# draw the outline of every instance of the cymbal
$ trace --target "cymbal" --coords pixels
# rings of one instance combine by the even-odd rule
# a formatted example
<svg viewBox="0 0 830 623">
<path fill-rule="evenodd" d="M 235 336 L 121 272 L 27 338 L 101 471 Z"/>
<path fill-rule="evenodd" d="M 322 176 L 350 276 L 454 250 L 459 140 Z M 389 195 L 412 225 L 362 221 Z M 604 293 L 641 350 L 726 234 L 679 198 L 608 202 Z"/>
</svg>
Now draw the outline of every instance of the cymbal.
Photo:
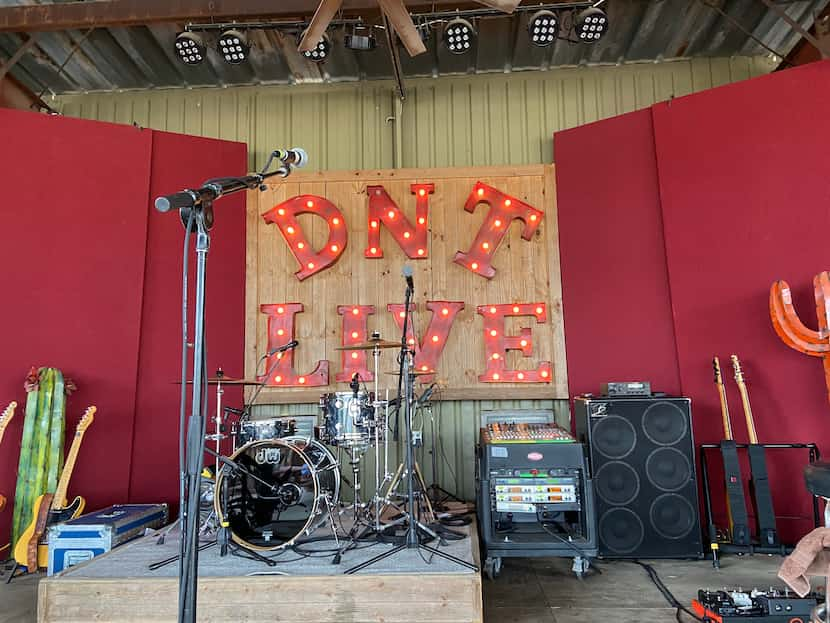
<svg viewBox="0 0 830 623">
<path fill-rule="evenodd" d="M 372 350 L 376 347 L 382 349 L 397 348 L 401 348 L 401 343 L 387 340 L 369 340 L 369 341 L 336 347 L 334 350 L 340 351 L 347 350 Z"/>
<path fill-rule="evenodd" d="M 435 370 L 416 370 L 412 372 L 413 375 L 418 376 L 432 375 L 437 374 Z M 401 374 L 397 371 L 393 371 L 391 372 L 385 372 L 385 374 L 390 375 L 398 376 Z"/>
<path fill-rule="evenodd" d="M 249 385 L 254 386 L 259 385 L 262 383 L 256 380 L 242 379 L 238 379 L 230 377 L 210 377 L 206 380 L 208 385 L 216 385 L 220 383 L 223 385 Z M 193 382 L 189 380 L 185 383 L 189 385 Z M 181 384 L 181 381 L 174 381 L 175 384 Z"/>
</svg>

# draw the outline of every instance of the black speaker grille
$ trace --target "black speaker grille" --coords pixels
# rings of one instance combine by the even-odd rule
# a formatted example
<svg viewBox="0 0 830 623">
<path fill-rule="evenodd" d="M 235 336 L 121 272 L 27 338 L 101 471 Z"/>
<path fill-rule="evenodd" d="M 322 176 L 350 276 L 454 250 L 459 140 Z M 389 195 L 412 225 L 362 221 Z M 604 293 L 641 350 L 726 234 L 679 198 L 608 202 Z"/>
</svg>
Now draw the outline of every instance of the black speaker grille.
<svg viewBox="0 0 830 623">
<path fill-rule="evenodd" d="M 589 456 L 596 504 L 599 556 L 610 558 L 700 558 L 704 553 L 698 506 L 691 401 L 686 397 L 654 396 L 632 398 L 580 397 L 574 401 L 577 435 L 589 444 Z"/>
<path fill-rule="evenodd" d="M 650 441 L 658 445 L 672 445 L 677 443 L 685 437 L 688 429 L 687 418 L 679 407 L 669 402 L 658 402 L 648 407 L 643 416 L 642 421 L 643 431 Z"/>
<path fill-rule="evenodd" d="M 646 475 L 650 482 L 659 490 L 665 492 L 677 491 L 686 485 L 692 477 L 692 469 L 688 458 L 681 452 L 675 448 L 664 447 L 653 450 L 647 459 L 645 466 Z"/>
<path fill-rule="evenodd" d="M 696 514 L 692 506 L 686 498 L 673 493 L 666 493 L 656 498 L 652 503 L 649 514 L 652 527 L 663 538 L 675 540 L 685 538 L 697 523 Z"/>
<path fill-rule="evenodd" d="M 617 507 L 609 510 L 601 516 L 598 528 L 598 536 L 610 552 L 621 555 L 628 554 L 639 548 L 643 541 L 645 532 L 641 519 L 632 510 L 622 507 Z"/>
<path fill-rule="evenodd" d="M 598 496 L 605 502 L 612 505 L 626 505 L 633 501 L 640 492 L 640 478 L 636 471 L 629 465 L 620 461 L 611 461 L 602 466 L 595 475 L 595 490 Z"/>
<path fill-rule="evenodd" d="M 628 420 L 616 415 L 610 415 L 603 418 L 597 423 L 592 432 L 594 449 L 606 458 L 613 459 L 621 459 L 629 455 L 635 448 L 637 435 L 633 426 Z"/>
</svg>

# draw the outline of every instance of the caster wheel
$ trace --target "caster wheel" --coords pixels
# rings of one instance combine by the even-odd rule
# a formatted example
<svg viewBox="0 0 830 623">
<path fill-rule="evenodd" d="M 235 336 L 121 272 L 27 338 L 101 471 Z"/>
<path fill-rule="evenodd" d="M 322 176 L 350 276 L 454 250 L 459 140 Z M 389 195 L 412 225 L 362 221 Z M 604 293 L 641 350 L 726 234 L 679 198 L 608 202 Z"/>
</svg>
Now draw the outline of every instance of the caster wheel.
<svg viewBox="0 0 830 623">
<path fill-rule="evenodd" d="M 495 558 L 489 557 L 485 560 L 483 568 L 484 574 L 487 579 L 492 581 L 497 578 L 501 569 L 501 558 Z"/>
</svg>

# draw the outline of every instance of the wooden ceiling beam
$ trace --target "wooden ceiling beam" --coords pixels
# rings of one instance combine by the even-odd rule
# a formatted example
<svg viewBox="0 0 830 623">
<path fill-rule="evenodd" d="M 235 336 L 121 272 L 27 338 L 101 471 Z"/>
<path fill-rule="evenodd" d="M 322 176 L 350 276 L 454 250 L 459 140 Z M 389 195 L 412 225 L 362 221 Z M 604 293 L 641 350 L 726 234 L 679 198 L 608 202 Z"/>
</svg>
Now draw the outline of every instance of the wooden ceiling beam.
<svg viewBox="0 0 830 623">
<path fill-rule="evenodd" d="M 202 0 L 93 0 L 91 1 L 9 6 L 0 7 L 0 32 L 30 32 L 143 25 L 167 22 L 183 23 L 193 21 L 294 19 L 311 18 L 320 0 L 213 0 L 209 3 Z M 465 2 L 441 0 L 407 0 L 407 8 L 420 9 L 435 7 L 439 9 L 470 8 L 481 5 L 469 1 Z M 377 14 L 378 6 L 377 0 L 343 0 L 343 10 L 355 14 L 364 12 Z"/>
</svg>

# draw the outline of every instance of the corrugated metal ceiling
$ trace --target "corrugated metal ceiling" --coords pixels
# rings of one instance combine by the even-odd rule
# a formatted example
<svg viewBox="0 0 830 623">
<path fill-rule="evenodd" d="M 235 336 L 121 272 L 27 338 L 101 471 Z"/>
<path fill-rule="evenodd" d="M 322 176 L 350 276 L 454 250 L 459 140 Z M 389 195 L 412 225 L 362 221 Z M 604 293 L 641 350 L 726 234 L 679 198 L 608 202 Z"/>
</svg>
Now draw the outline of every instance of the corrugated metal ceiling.
<svg viewBox="0 0 830 623">
<path fill-rule="evenodd" d="M 148 26 L 37 33 L 36 45 L 10 72 L 34 92 L 71 93 L 138 89 L 352 81 L 393 78 L 392 69 L 384 37 L 378 37 L 378 49 L 364 53 L 343 48 L 343 28 L 331 32 L 335 48 L 330 58 L 320 66 L 299 56 L 294 38 L 275 31 L 251 30 L 252 50 L 249 62 L 236 66 L 228 65 L 212 52 L 201 66 L 184 66 L 173 56 L 172 43 L 180 28 L 172 23 Z M 596 45 L 578 44 L 560 41 L 548 49 L 530 46 L 526 34 L 527 13 L 479 19 L 476 24 L 479 32 L 478 43 L 471 54 L 456 57 L 445 50 L 434 30 L 427 45 L 428 52 L 412 59 L 402 50 L 401 59 L 405 78 L 472 73 L 544 70 L 560 66 L 650 61 L 681 57 L 715 57 L 769 55 L 768 51 L 701 0 L 609 0 L 605 4 L 611 26 L 609 34 Z M 767 46 L 786 56 L 801 37 L 758 0 L 705 0 L 715 4 Z M 830 0 L 780 1 L 787 13 L 807 29 Z M 24 40 L 16 34 L 2 33 L 0 37 L 0 58 L 10 58 Z M 33 3 L 16 0 L 0 0 L 0 7 Z"/>
</svg>

